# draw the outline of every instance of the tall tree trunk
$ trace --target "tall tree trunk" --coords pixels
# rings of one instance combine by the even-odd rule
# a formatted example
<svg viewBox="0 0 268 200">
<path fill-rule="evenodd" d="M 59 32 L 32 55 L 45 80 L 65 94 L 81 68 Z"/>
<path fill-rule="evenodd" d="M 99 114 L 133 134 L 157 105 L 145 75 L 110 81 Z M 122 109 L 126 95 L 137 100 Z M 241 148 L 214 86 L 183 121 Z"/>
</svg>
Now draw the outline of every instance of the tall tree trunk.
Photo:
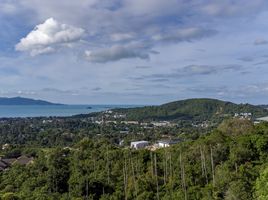
<svg viewBox="0 0 268 200">
<path fill-rule="evenodd" d="M 127 169 L 126 158 L 124 158 L 123 170 L 124 180 L 124 186 L 125 200 L 127 200 L 127 184 L 128 180 L 127 173 Z"/>
<path fill-rule="evenodd" d="M 201 146 L 200 147 L 201 160 L 202 170 L 202 174 L 205 178 L 206 180 L 206 184 L 208 184 L 208 177 L 206 164 L 206 160 L 204 152 Z"/>
<path fill-rule="evenodd" d="M 156 152 L 154 155 L 155 172 L 155 176 L 157 189 L 157 200 L 159 200 L 159 187 L 158 182 L 157 167 L 157 161 Z"/>
<path fill-rule="evenodd" d="M 86 181 L 86 199 L 88 199 L 89 193 L 89 183 L 88 176 L 87 174 Z"/>
<path fill-rule="evenodd" d="M 173 199 L 173 189 L 174 185 L 172 184 L 174 184 L 173 179 L 173 172 L 172 159 L 171 152 L 169 152 L 169 172 L 170 176 L 169 179 L 171 183 L 170 182 L 171 188 L 170 195 L 171 193 L 170 197 L 171 195 L 171 200 Z"/>
<path fill-rule="evenodd" d="M 106 160 L 107 158 L 106 162 L 107 174 L 107 182 L 109 186 L 110 183 L 110 165 L 109 156 L 108 147 L 107 145 L 106 154 Z"/>
<path fill-rule="evenodd" d="M 186 186 L 185 173 L 184 165 L 182 159 L 181 152 L 180 155 L 180 162 L 181 170 L 181 174 L 182 188 L 184 192 L 184 196 L 185 200 L 187 200 L 187 190 Z"/>
<path fill-rule="evenodd" d="M 213 187 L 215 187 L 215 178 L 214 165 L 213 155 L 213 151 L 211 145 L 210 145 L 211 159 L 211 163 L 212 175 Z"/>
<path fill-rule="evenodd" d="M 150 151 L 151 165 L 151 175 L 153 179 L 154 177 L 154 166 L 153 161 L 154 163 L 153 159 L 153 155 L 152 151 Z"/>
<path fill-rule="evenodd" d="M 130 160 L 132 171 L 133 180 L 135 192 L 135 196 L 137 199 L 137 192 L 136 177 L 134 167 L 133 160 L 131 152 L 130 153 Z"/>
</svg>

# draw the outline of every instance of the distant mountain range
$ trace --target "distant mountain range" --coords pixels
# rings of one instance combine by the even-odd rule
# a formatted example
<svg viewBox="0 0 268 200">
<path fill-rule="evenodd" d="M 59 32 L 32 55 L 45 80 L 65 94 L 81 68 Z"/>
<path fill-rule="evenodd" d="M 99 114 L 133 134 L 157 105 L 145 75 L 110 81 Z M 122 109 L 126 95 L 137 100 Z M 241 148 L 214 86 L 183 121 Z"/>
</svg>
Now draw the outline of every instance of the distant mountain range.
<svg viewBox="0 0 268 200">
<path fill-rule="evenodd" d="M 0 105 L 61 105 L 63 104 L 52 103 L 47 101 L 31 99 L 30 98 L 16 97 L 10 98 L 4 97 L 0 97 Z"/>
<path fill-rule="evenodd" d="M 251 113 L 253 118 L 259 117 L 268 116 L 268 110 L 261 106 L 257 106 L 249 104 L 236 104 L 231 102 L 223 101 L 215 99 L 202 98 L 196 99 L 189 99 L 177 101 L 165 104 L 158 106 L 148 106 L 136 108 L 131 108 L 113 109 L 113 111 L 121 114 L 125 114 L 128 120 L 137 120 L 141 121 L 148 120 L 191 120 L 195 121 L 212 120 L 221 119 L 227 117 L 231 117 L 235 115 L 235 113 Z M 94 115 L 98 115 L 97 113 Z"/>
</svg>

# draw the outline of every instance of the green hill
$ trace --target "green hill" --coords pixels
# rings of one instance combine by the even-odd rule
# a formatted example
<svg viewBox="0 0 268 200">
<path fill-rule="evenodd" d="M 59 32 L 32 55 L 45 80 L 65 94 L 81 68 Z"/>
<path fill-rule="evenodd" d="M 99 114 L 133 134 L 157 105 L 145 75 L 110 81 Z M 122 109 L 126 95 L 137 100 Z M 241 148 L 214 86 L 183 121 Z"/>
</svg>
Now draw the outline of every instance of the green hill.
<svg viewBox="0 0 268 200">
<path fill-rule="evenodd" d="M 223 101 L 214 99 L 201 98 L 199 99 L 190 99 L 172 102 L 158 106 L 149 106 L 137 108 L 117 109 L 112 110 L 119 113 L 126 114 L 128 120 L 134 120 L 208 120 L 214 118 L 222 118 L 228 116 L 232 116 L 236 113 L 252 113 L 252 117 L 268 116 L 268 110 L 261 107 L 248 104 L 237 104 L 230 102 Z"/>
<path fill-rule="evenodd" d="M 0 105 L 59 105 L 61 104 L 52 103 L 47 101 L 31 99 L 28 98 L 18 97 L 9 98 L 5 97 L 0 97 Z"/>
</svg>

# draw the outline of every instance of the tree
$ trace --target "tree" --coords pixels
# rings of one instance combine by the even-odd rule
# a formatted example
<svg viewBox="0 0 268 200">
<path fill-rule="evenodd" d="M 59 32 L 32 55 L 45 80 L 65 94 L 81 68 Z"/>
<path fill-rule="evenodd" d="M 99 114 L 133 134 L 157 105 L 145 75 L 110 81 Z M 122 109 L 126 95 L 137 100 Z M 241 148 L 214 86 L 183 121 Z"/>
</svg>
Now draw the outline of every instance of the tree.
<svg viewBox="0 0 268 200">
<path fill-rule="evenodd" d="M 266 167 L 257 179 L 255 185 L 256 190 L 255 195 L 256 199 L 259 200 L 267 200 L 268 198 L 268 189 L 267 191 L 268 185 L 268 167 Z"/>
</svg>

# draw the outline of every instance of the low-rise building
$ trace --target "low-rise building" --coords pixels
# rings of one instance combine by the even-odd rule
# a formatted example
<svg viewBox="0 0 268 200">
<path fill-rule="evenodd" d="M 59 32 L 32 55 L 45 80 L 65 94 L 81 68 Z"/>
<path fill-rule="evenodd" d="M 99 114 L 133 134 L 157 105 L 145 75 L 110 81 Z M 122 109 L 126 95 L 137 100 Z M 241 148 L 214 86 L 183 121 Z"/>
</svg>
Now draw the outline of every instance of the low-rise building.
<svg viewBox="0 0 268 200">
<path fill-rule="evenodd" d="M 17 158 L 0 158 L 0 171 L 3 171 L 9 169 L 13 164 L 26 165 L 33 163 L 33 159 L 32 157 L 28 157 L 23 155 Z"/>
<path fill-rule="evenodd" d="M 130 124 L 134 125 L 138 125 L 140 123 L 137 121 L 122 121 L 120 122 L 125 124 L 132 125 Z"/>
<path fill-rule="evenodd" d="M 10 148 L 10 144 L 6 143 L 7 144 L 2 145 L 2 150 L 6 150 L 6 149 Z"/>
<path fill-rule="evenodd" d="M 161 148 L 170 147 L 172 145 L 179 143 L 179 140 L 161 140 L 157 142 L 158 147 Z"/>
<path fill-rule="evenodd" d="M 148 141 L 133 141 L 135 142 L 131 142 L 130 147 L 134 149 L 141 149 L 146 147 L 150 144 L 149 143 Z"/>
<path fill-rule="evenodd" d="M 159 122 L 152 122 L 150 123 L 154 125 L 153 126 L 159 127 L 170 126 L 170 122 L 166 121 L 161 121 Z"/>
<path fill-rule="evenodd" d="M 33 158 L 32 157 L 28 157 L 23 155 L 19 157 L 12 163 L 16 164 L 14 163 L 21 165 L 26 165 L 34 163 L 33 162 Z"/>
</svg>

